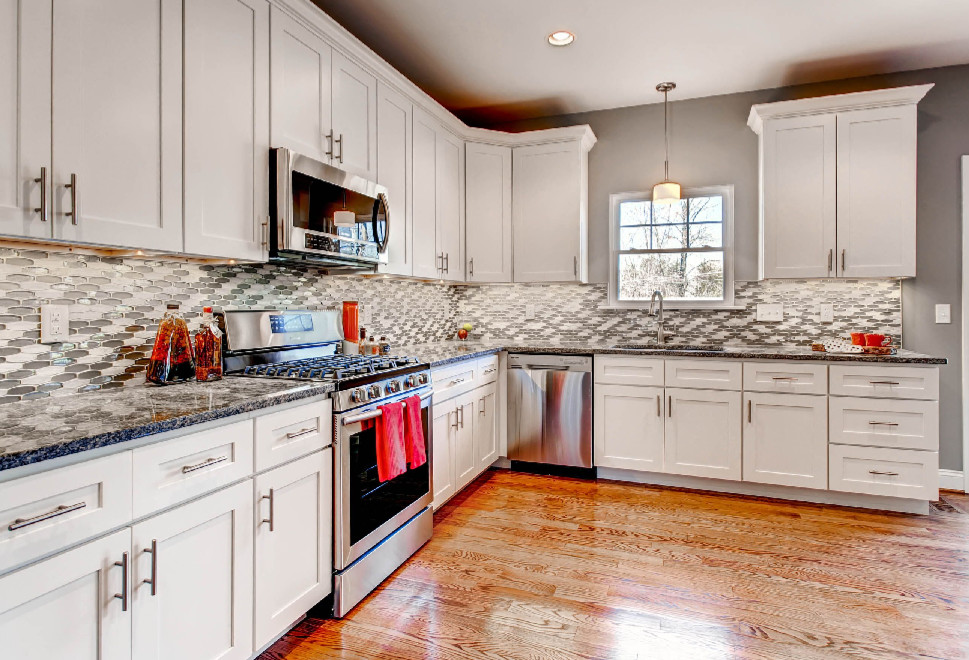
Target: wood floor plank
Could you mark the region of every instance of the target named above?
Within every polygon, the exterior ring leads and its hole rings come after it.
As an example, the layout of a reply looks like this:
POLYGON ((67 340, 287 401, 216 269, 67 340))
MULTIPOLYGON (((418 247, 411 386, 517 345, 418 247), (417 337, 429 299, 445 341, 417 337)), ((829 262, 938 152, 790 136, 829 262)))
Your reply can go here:
POLYGON ((947 660, 969 659, 969 497, 950 493, 932 515, 917 516, 605 481, 587 481, 490 470, 435 515, 434 538, 343 620, 306 619, 261 656, 261 660, 372 659, 414 660, 719 659, 793 660, 943 658, 947 660))

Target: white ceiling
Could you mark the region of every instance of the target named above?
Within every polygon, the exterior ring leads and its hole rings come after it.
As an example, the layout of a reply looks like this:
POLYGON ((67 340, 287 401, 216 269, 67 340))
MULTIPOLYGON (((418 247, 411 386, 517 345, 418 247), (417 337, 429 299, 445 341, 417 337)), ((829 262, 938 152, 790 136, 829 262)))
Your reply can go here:
POLYGON ((313 0, 320 7, 438 101, 468 121, 481 124, 512 119, 652 103, 663 99, 654 86, 665 79, 678 82, 673 100, 969 62, 969 0, 552 0, 313 0), (546 34, 561 28, 575 32, 573 45, 560 49, 547 45, 546 34))

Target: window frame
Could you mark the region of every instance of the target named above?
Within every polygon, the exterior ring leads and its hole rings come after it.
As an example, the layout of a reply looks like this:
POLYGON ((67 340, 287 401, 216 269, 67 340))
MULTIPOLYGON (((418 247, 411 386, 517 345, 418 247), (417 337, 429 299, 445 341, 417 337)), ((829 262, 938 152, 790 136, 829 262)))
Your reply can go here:
MULTIPOLYGON (((724 300, 692 300, 674 299, 664 300, 664 307, 668 309, 716 309, 735 308, 734 249, 734 186, 730 184, 683 189, 682 197, 697 197, 713 195, 722 195, 723 221, 723 237, 722 242, 724 286, 724 300)), ((632 201, 651 201, 651 192, 624 192, 610 194, 609 223, 610 238, 609 301, 608 308, 621 309, 647 309, 650 301, 622 301, 618 299, 619 254, 640 253, 651 253, 651 250, 619 250, 620 229, 620 220, 619 211, 621 203, 632 201)), ((695 252, 690 250, 675 250, 674 253, 685 252, 695 252)))

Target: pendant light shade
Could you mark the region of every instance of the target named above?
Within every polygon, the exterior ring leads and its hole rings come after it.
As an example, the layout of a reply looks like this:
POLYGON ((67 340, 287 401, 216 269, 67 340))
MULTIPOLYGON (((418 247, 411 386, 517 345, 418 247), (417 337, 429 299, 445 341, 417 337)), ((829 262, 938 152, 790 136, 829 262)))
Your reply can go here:
POLYGON ((668 93, 676 87, 675 82, 663 82, 656 86, 656 90, 664 94, 664 127, 665 147, 664 180, 653 187, 652 200, 653 204, 671 204, 681 199, 681 185, 669 180, 669 133, 668 120, 669 116, 668 103, 668 93))

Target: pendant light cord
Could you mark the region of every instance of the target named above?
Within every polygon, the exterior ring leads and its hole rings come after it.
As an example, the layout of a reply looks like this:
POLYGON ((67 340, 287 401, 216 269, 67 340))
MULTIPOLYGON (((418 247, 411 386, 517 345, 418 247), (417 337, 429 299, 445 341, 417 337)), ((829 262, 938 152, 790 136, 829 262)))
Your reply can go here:
POLYGON ((668 118, 668 91, 664 89, 664 125, 665 147, 664 181, 669 181, 669 177, 668 173, 669 167, 669 141, 668 118))

